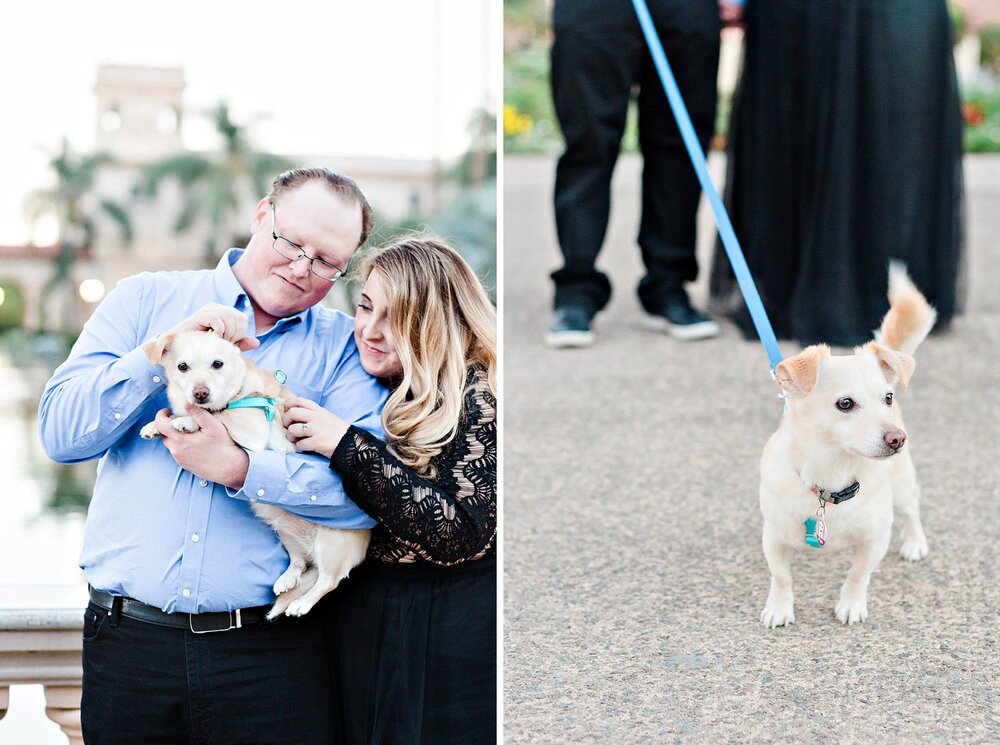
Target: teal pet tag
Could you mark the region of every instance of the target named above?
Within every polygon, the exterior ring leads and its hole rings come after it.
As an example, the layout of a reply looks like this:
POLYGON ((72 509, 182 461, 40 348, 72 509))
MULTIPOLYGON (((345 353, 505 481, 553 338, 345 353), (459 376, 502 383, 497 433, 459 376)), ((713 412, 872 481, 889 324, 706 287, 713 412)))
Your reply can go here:
POLYGON ((805 543, 814 548, 821 548, 825 545, 826 539, 826 527, 825 522, 822 518, 812 517, 808 517, 805 521, 805 543))

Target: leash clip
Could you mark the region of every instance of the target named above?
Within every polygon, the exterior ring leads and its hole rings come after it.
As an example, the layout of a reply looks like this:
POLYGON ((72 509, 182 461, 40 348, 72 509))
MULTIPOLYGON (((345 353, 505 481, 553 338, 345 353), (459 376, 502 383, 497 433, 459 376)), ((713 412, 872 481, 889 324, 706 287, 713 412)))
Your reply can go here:
POLYGON ((778 385, 776 379, 776 372, 773 367, 770 371, 771 378, 779 388, 777 398, 782 401, 783 407, 783 413, 787 412, 789 408, 788 393, 778 385))

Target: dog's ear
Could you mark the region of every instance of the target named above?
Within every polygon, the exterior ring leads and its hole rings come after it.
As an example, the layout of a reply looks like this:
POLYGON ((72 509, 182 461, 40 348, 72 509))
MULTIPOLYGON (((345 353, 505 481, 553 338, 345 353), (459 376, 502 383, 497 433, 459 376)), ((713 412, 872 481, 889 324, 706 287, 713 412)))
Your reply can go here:
POLYGON ((152 338, 143 344, 142 348, 147 357, 154 366, 160 364, 163 357, 169 350, 176 336, 174 333, 165 333, 152 338))
POLYGON ((913 357, 900 351, 894 350, 887 346, 876 342, 870 342, 857 351, 874 354, 887 380, 891 384, 897 381, 905 391, 915 368, 915 361, 913 357))
POLYGON ((822 361, 830 355, 830 348, 825 345, 814 345, 806 348, 797 355, 784 359, 777 367, 775 371, 775 377, 778 384, 784 391, 794 394, 809 394, 816 386, 822 361))

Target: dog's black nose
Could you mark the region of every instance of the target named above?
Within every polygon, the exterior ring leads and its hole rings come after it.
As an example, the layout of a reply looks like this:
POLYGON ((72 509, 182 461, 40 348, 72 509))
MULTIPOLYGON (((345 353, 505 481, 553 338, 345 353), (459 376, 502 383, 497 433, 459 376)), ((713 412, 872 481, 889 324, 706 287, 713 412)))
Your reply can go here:
POLYGON ((196 402, 202 404, 208 400, 210 393, 209 389, 204 386, 196 386, 193 390, 192 394, 196 402))
POLYGON ((898 430, 891 430, 885 433, 883 439, 886 445, 892 449, 897 451, 905 444, 906 438, 905 432, 898 430))

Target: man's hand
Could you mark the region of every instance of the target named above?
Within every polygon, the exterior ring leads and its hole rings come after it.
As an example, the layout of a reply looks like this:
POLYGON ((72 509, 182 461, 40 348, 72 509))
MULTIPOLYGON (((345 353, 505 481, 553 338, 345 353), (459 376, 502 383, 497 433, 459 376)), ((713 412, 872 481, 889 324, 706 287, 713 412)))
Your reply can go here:
POLYGON ((186 404, 186 413, 200 428, 195 432, 178 432, 170 426, 171 419, 167 408, 158 412, 155 421, 164 443, 177 463, 184 469, 203 479, 222 484, 236 490, 242 488, 249 466, 249 458, 246 452, 234 442, 223 424, 210 413, 198 406, 186 404))
POLYGON ((744 5, 742 2, 732 2, 728 0, 719 0, 719 14, 721 23, 723 28, 743 25, 744 5))
POLYGON ((212 331, 222 338, 235 344, 243 351, 248 351, 259 346, 259 340, 254 337, 246 337, 249 321, 248 317, 233 308, 216 303, 208 303, 172 329, 170 333, 180 333, 186 331, 212 331))

